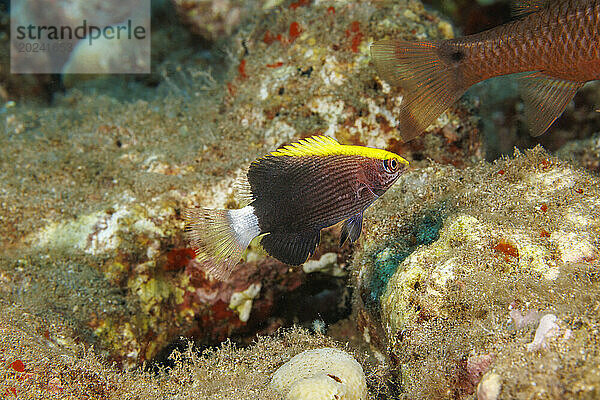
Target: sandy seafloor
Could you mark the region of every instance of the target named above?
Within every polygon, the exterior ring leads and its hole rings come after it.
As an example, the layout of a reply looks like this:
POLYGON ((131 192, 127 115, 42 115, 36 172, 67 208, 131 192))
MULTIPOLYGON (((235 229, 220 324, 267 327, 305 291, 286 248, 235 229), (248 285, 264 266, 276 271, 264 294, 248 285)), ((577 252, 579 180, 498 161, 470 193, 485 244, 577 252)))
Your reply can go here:
MULTIPOLYGON (((2 2, 0 34, 0 398, 119 399, 591 399, 600 398, 600 114, 600 84, 586 84, 547 133, 535 139, 527 133, 516 79, 503 77, 476 85, 416 140, 402 144, 395 125, 402 93, 379 79, 370 58, 369 45, 380 38, 443 39, 476 32, 510 20, 510 5, 501 1, 381 1, 176 0, 152 2, 152 73, 144 75, 14 75, 9 73, 9 8, 2 2), (356 243, 339 248, 339 226, 324 230, 317 252, 301 267, 289 267, 268 256, 253 242, 228 282, 217 282, 201 270, 184 236, 182 210, 187 207, 238 208, 241 203, 233 185, 251 161, 285 143, 316 134, 330 135, 343 143, 385 148, 407 158, 412 168, 365 213, 363 235, 356 243), (276 371, 298 353, 328 347, 344 350, 360 364, 358 371, 347 359, 325 356, 285 371, 285 384, 274 384, 276 371)), ((68 20, 75 10, 90 13, 99 2, 47 3, 58 20, 68 20)), ((73 53, 69 62, 90 62, 95 57, 73 53)))

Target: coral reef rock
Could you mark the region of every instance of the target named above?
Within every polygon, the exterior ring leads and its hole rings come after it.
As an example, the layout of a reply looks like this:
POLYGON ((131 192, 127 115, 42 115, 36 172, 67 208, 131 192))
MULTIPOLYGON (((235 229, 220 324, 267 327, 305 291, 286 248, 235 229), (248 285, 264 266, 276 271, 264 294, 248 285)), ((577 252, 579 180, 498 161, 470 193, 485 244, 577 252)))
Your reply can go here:
POLYGON ((369 46, 373 41, 389 37, 404 39, 431 38, 447 38, 453 35, 451 25, 416 1, 402 1, 316 2, 299 1, 283 4, 261 18, 257 18, 232 38, 232 69, 227 84, 227 94, 224 100, 226 111, 232 118, 222 124, 222 132, 242 129, 254 141, 265 144, 267 148, 314 134, 326 134, 345 144, 361 144, 385 149, 400 153, 410 161, 420 162, 429 158, 445 164, 469 165, 483 158, 482 142, 478 134, 477 121, 471 114, 471 106, 466 103, 459 103, 441 116, 429 130, 432 134, 426 135, 408 143, 399 142, 397 115, 403 94, 379 79, 370 60, 369 46))
POLYGON ((410 398, 467 398, 477 390, 481 398, 522 398, 531 398, 535 396, 597 398, 600 379, 597 368, 600 357, 596 348, 600 323, 597 310, 600 293, 600 199, 600 179, 548 155, 541 147, 511 158, 462 170, 436 165, 406 173, 366 218, 365 239, 354 260, 359 322, 366 337, 393 361, 401 371, 402 390, 410 398))
POLYGON ((556 154, 559 158, 571 161, 576 164, 584 167, 600 175, 600 133, 595 133, 594 135, 586 139, 571 141, 559 149, 556 154))
POLYGON ((238 29, 244 18, 250 13, 255 13, 255 9, 269 8, 273 6, 273 1, 257 0, 248 1, 246 0, 173 0, 174 5, 183 22, 190 27, 191 31, 201 36, 206 40, 213 41, 226 38, 238 29))
MULTIPOLYGON (((416 1, 306 2, 265 2, 255 19, 242 20, 204 59, 172 43, 191 43, 179 30, 155 32, 156 44, 172 47, 173 56, 158 48, 167 75, 155 74, 153 79, 165 79, 139 97, 132 81, 88 81, 56 95, 51 106, 33 107, 17 102, 3 109, 6 134, 0 135, 2 189, 0 193, 0 275, 3 279, 0 294, 9 301, 26 305, 35 316, 58 308, 66 320, 75 325, 83 342, 92 343, 105 358, 130 368, 160 358, 185 335, 201 346, 213 346, 228 338, 248 345, 256 333, 269 334, 281 326, 297 323, 309 326, 316 319, 333 323, 349 313, 349 290, 344 280, 354 246, 338 247, 339 234, 335 229, 324 231, 319 248, 304 268, 291 268, 267 257, 252 244, 228 282, 218 282, 205 275, 184 237, 181 211, 184 207, 237 208, 241 205, 232 187, 251 161, 289 141, 317 133, 326 133, 345 143, 372 145, 400 153, 416 165, 425 165, 430 158, 444 164, 469 165, 483 158, 474 119, 468 106, 459 104, 441 117, 431 129, 433 133, 405 146, 397 140, 395 117, 402 95, 379 80, 369 61, 369 42, 386 37, 446 37, 452 34, 451 25, 416 1)), ((235 7, 234 2, 205 2, 235 7)))
POLYGON ((187 340, 185 347, 172 353, 169 359, 170 369, 149 371, 142 369, 120 370, 104 362, 91 348, 80 345, 77 333, 67 324, 62 323, 58 314, 50 312, 43 316, 36 316, 19 307, 0 300, 0 398, 48 399, 52 398, 71 399, 91 398, 98 399, 125 399, 142 398, 149 399, 182 398, 209 400, 280 400, 281 396, 269 385, 269 378, 283 362, 306 350, 337 346, 332 340, 322 335, 313 335, 302 329, 291 329, 279 332, 271 337, 259 337, 252 345, 245 348, 238 348, 230 343, 224 343, 219 347, 199 353, 187 340))

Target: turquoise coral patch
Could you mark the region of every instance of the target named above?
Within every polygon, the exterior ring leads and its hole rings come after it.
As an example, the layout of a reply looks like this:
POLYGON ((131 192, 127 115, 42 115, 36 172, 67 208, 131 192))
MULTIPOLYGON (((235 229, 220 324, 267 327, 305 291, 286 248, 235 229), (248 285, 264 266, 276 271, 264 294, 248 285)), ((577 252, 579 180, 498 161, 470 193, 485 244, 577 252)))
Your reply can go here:
POLYGON ((374 253, 372 261, 373 268, 369 282, 368 292, 367 307, 379 309, 379 299, 385 290, 390 279, 397 270, 400 264, 414 251, 420 246, 430 244, 439 239, 439 232, 443 224, 446 214, 436 210, 425 214, 414 224, 414 228, 410 233, 399 235, 395 241, 389 244, 384 248, 374 253))

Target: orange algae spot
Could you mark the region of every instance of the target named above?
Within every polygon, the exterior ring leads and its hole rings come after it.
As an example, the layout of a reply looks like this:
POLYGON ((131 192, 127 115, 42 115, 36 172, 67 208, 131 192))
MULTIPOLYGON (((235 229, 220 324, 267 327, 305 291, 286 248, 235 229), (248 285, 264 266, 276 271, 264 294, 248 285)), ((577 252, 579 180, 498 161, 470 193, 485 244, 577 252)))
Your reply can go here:
POLYGON ((167 264, 165 267, 166 270, 178 270, 183 268, 187 266, 191 260, 195 259, 195 253, 193 249, 189 248, 183 248, 181 249, 176 249, 172 250, 167 253, 167 264))
POLYGON ((360 31, 360 23, 357 21, 353 21, 350 25, 349 29, 345 30, 346 37, 351 38, 351 48, 352 52, 357 53, 359 49, 359 46, 362 40, 363 35, 360 31))
POLYGON ((19 372, 23 372, 25 371, 25 367, 23 362, 20 360, 15 360, 14 362, 10 364, 10 366, 14 371, 19 372))
POLYGON ((223 320, 231 317, 235 318, 235 313, 228 306, 225 302, 221 301, 217 301, 215 305, 211 308, 213 318, 217 320, 223 320))
POLYGON ((271 68, 278 68, 282 66, 283 66, 283 62, 276 62, 278 63, 268 64, 267 63, 266 67, 271 68))
POLYGON ((289 8, 293 10, 297 9, 297 8, 302 6, 306 6, 310 4, 310 0, 299 0, 290 4, 289 8))
POLYGON ((351 48, 354 53, 357 53, 359 49, 359 46, 362 40, 362 33, 357 33, 352 39, 351 48))
POLYGON ((505 174, 505 170, 502 169, 498 171, 499 176, 500 175, 504 175, 505 174))
POLYGON ((299 37, 302 31, 300 26, 298 22, 295 21, 291 23, 289 29, 289 33, 290 41, 294 41, 297 37, 299 37))
POLYGON ((227 84, 227 88, 230 95, 233 96, 234 96, 236 92, 235 87, 231 82, 228 82, 227 84))
POLYGON ((583 194, 584 190, 583 192, 583 189, 579 188, 577 188, 576 187, 575 192, 579 194, 583 194))
POLYGON ((547 169, 552 165, 550 161, 546 160, 542 160, 540 163, 540 167, 545 170, 546 169, 547 169))
POLYGON ((501 240, 493 247, 494 251, 504 254, 506 256, 506 260, 509 261, 509 260, 508 256, 516 258, 520 257, 519 256, 518 249, 511 244, 507 242, 501 240))
POLYGON ((327 8, 327 13, 332 15, 335 14, 335 8, 332 6, 331 6, 327 8))
POLYGON ((238 67, 238 73, 240 78, 243 79, 248 78, 248 75, 247 75, 245 70, 246 66, 246 61, 244 58, 240 63, 238 67))
POLYGON ((547 203, 546 205, 545 203, 541 205, 540 210, 545 213, 546 211, 547 213, 548 208, 547 203))
POLYGON ((276 41, 282 42, 282 35, 280 34, 274 35, 268 30, 267 30, 264 35, 262 40, 265 44, 269 45, 276 41))
POLYGON ((540 236, 542 237, 549 238, 551 236, 549 232, 547 230, 543 229, 540 232, 540 236))
POLYGON ((268 45, 272 44, 275 40, 275 38, 268 29, 264 34, 263 38, 263 42, 268 45))

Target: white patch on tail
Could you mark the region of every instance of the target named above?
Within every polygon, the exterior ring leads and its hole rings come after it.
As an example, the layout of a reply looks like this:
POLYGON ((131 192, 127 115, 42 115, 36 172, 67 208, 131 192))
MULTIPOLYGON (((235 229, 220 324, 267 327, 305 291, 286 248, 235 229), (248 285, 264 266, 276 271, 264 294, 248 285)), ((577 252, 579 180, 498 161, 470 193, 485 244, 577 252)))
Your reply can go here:
POLYGON ((196 253, 197 258, 208 272, 219 280, 227 279, 252 239, 260 234, 260 230, 253 206, 247 206, 237 210, 214 210, 199 208, 188 209, 184 210, 183 215, 186 222, 186 232, 189 240, 196 253))

